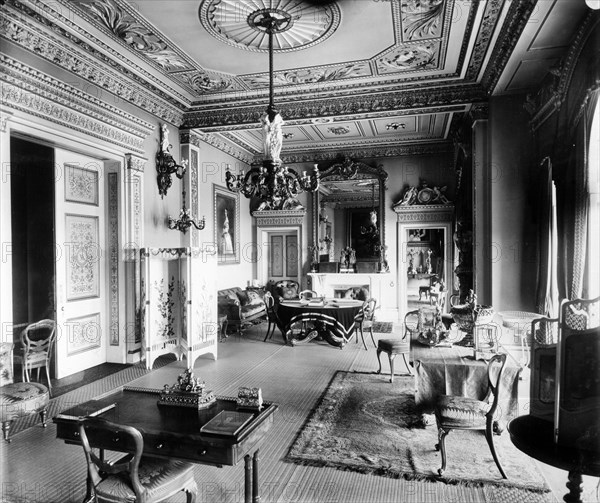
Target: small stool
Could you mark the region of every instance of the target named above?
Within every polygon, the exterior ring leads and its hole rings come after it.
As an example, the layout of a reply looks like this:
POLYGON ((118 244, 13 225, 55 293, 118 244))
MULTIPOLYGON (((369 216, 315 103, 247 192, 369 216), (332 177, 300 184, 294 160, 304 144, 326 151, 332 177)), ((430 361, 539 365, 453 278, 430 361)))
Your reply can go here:
POLYGON ((412 371, 406 358, 406 356, 410 351, 410 342, 400 338, 394 339, 380 339, 377 344, 377 356, 379 364, 378 374, 381 373, 382 367, 380 357, 381 352, 387 353, 389 358, 391 375, 390 382, 393 383, 394 377, 394 360, 397 355, 401 354, 402 356, 409 375, 413 375, 412 371))
POLYGON ((16 418, 39 412, 44 429, 46 426, 46 417, 49 400, 49 392, 45 385, 33 382, 25 382, 23 383, 11 383, 0 387, 0 418, 4 440, 10 442, 9 438, 9 432, 11 424, 16 418))

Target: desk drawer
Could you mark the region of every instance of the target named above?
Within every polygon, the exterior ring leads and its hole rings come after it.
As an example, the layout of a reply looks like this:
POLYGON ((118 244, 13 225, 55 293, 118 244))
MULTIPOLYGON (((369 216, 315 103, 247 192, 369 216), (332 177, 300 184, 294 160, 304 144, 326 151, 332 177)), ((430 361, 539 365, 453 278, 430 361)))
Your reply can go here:
POLYGON ((144 453, 147 455, 155 455, 163 457, 175 458, 188 460, 194 462, 218 465, 233 465, 233 446, 226 446, 219 442, 215 442, 207 441, 190 438, 158 436, 144 435, 145 444, 144 453))

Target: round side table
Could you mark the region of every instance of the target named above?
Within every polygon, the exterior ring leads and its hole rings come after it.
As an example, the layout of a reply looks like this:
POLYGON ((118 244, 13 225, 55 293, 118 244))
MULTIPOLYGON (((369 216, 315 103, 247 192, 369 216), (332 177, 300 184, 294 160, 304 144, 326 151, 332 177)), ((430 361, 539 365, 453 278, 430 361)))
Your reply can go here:
POLYGON ((596 477, 600 477, 600 453, 594 451, 558 445, 554 442, 553 435, 554 423, 549 421, 528 415, 517 417, 510 422, 508 427, 511 441, 519 450, 543 463, 568 471, 568 481, 566 485, 569 491, 562 499, 568 503, 581 503, 582 481, 582 475, 588 475, 596 477))

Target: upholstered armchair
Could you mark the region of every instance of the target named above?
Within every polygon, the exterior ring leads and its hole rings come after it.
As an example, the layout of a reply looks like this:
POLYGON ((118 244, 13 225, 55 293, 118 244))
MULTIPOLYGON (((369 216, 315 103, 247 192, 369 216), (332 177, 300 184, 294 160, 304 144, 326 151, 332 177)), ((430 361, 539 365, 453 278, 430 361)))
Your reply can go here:
POLYGON ((272 293, 276 303, 277 304, 284 300, 299 299, 300 287, 299 283, 295 281, 291 280, 284 280, 272 284, 272 293))

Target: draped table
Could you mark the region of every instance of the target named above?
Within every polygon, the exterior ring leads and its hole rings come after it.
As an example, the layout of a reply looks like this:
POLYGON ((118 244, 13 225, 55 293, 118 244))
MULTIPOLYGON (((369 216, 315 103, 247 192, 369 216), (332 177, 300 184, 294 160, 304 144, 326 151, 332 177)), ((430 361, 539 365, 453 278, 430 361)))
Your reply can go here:
POLYGON ((284 328, 284 337, 287 343, 294 345, 306 343, 321 335, 330 345, 343 348, 353 335, 357 324, 355 318, 362 307, 363 301, 346 301, 326 300, 320 305, 310 305, 305 302, 297 301, 284 301, 280 303, 277 312, 279 318, 284 328), (295 324, 302 324, 305 328, 310 323, 314 324, 319 329, 303 330, 299 337, 295 337, 292 329, 295 324))
MULTIPOLYGON (((413 360, 416 372, 416 390, 415 399, 417 404, 424 413, 432 413, 437 398, 441 395, 462 396, 483 400, 486 396, 488 389, 488 379, 487 374, 488 362, 483 360, 474 360, 473 355, 473 349, 459 346, 445 347, 427 347, 413 340, 412 344, 413 360)), ((521 367, 507 360, 503 373, 500 386, 499 409, 503 421, 507 421, 519 415, 518 406, 518 389, 521 367)))

